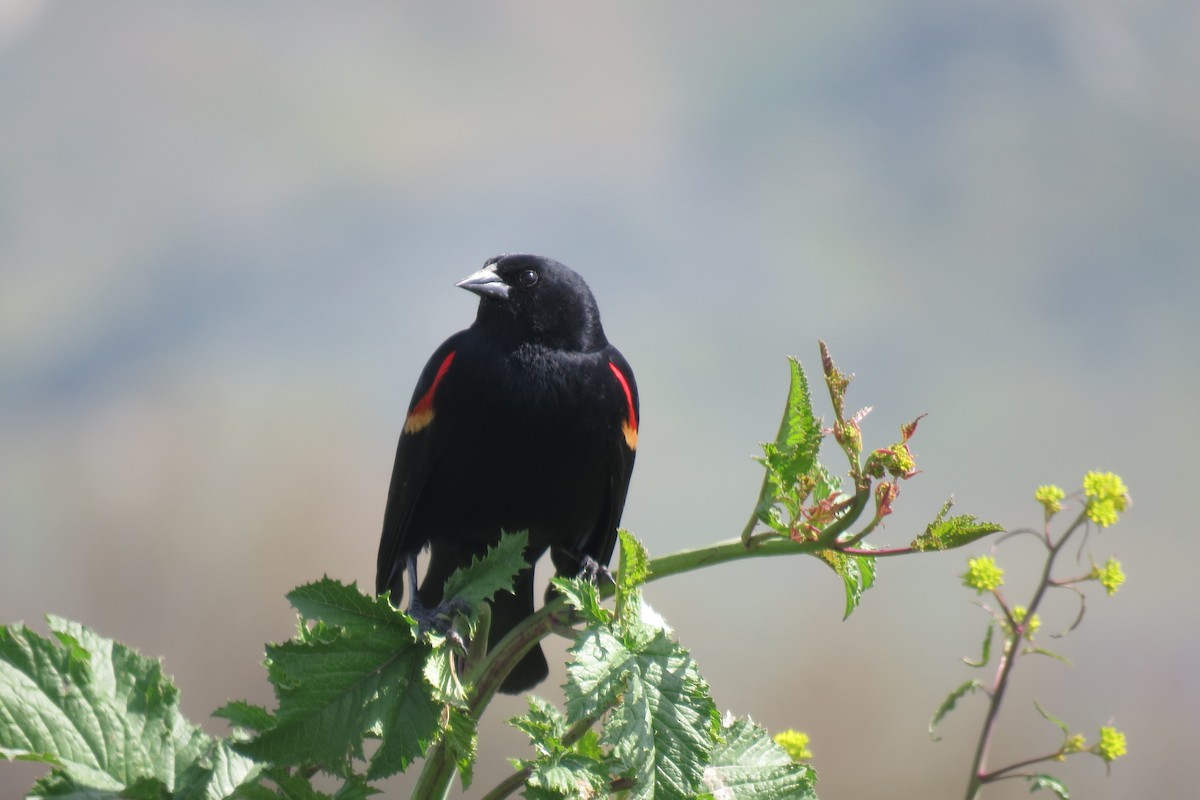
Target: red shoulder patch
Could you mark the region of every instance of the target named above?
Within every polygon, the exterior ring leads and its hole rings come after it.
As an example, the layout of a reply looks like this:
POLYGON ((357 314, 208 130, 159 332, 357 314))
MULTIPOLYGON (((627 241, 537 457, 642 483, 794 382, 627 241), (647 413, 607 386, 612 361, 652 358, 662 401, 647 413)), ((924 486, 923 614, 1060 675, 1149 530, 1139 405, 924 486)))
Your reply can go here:
POLYGON ((610 361, 609 366, 623 390, 627 404, 627 418, 622 424, 622 430, 627 446, 632 450, 636 450, 638 435, 638 421, 631 389, 628 380, 616 364, 610 361))
POLYGON ((430 387, 414 406, 407 416, 403 428, 403 433, 408 434, 416 433, 428 426, 434 417, 434 399, 439 386, 450 367, 456 355, 456 351, 451 351, 442 362, 437 371, 430 387))

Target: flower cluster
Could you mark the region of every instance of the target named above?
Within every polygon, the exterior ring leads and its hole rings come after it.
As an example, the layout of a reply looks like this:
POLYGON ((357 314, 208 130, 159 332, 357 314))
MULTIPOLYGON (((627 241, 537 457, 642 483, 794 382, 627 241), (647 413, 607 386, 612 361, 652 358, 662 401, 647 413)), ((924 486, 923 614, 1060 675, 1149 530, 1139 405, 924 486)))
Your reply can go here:
POLYGON ((810 738, 807 734, 791 729, 777 733, 773 738, 775 742, 784 749, 792 760, 798 762, 811 759, 813 755, 808 746, 810 738))
POLYGON ((999 567, 993 556, 980 556, 968 559, 968 570, 962 577, 965 585, 976 590, 978 594, 994 591, 1003 584, 1003 569, 999 567))
POLYGON ((1099 581, 1109 596, 1114 595, 1125 581, 1125 577, 1120 562, 1111 556, 1103 567, 1093 565, 1091 577, 1099 581))
POLYGON ((1126 509, 1129 502, 1128 491, 1120 477, 1110 472, 1102 473, 1093 471, 1086 474, 1083 481, 1084 494, 1087 498, 1086 512, 1089 519, 1101 527, 1107 527, 1117 522, 1118 514, 1126 509))
POLYGON ((1106 762, 1110 762, 1126 754, 1126 739, 1123 733, 1112 727, 1101 727, 1099 742, 1091 749, 1106 762))
POLYGON ((1063 748, 1063 753, 1067 754, 1086 751, 1088 747, 1084 734, 1075 734, 1067 738, 1063 748))
POLYGON ((1065 497, 1065 492, 1059 487, 1054 485, 1039 486, 1035 493, 1035 499, 1045 507, 1048 516, 1062 510, 1062 501, 1065 497))

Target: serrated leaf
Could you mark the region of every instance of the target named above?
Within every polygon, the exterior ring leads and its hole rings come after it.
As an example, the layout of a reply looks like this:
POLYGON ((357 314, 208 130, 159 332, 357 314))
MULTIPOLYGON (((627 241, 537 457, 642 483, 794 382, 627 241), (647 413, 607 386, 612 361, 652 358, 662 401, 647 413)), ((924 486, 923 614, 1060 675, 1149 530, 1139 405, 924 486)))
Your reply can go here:
POLYGON ((961 698, 970 693, 983 690, 984 686, 980 681, 972 680, 962 684, 950 693, 937 708, 929 724, 929 730, 931 737, 934 741, 939 741, 940 737, 936 736, 935 731, 936 727, 948 713, 954 709, 961 698))
POLYGON ((525 797, 555 798, 597 797, 609 782, 610 774, 594 731, 587 732, 574 747, 567 748, 562 741, 567 732, 566 718, 550 702, 531 695, 528 699, 529 711, 526 715, 509 720, 510 724, 528 734, 539 758, 514 762, 517 768, 530 770, 525 797))
POLYGON ((280 769, 272 769, 267 772, 269 778, 275 785, 275 792, 260 785, 248 790, 244 789, 237 796, 238 800, 245 798, 245 800, 332 800, 331 796, 314 788, 309 777, 280 769))
MULTIPOLYGON (((45 638, 21 625, 0 626, 0 751, 4 756, 52 764, 54 772, 36 783, 33 791, 49 797, 103 797, 125 794, 141 798, 177 790, 194 798, 217 796, 204 790, 212 779, 203 775, 209 761, 219 761, 228 753, 179 713, 177 689, 163 672, 159 661, 144 657, 123 644, 101 637, 82 625, 52 616, 46 618, 53 638, 45 638)), ((248 776, 253 767, 241 758, 225 759, 224 775, 231 787, 248 776)))
POLYGON ((613 616, 611 612, 601 604, 598 586, 591 581, 581 578, 552 578, 551 582, 573 608, 581 614, 585 623, 592 624, 604 624, 612 621, 613 616))
POLYGON ((268 672, 279 702, 272 726, 234 747, 252 758, 282 766, 319 765, 325 771, 344 776, 351 773, 353 759, 363 759, 363 741, 366 734, 382 731, 383 741, 370 759, 367 775, 371 780, 404 770, 438 736, 440 708, 423 676, 429 647, 415 642, 408 618, 387 606, 383 599, 362 595, 356 588, 325 580, 299 588, 288 596, 303 616, 296 639, 267 647, 268 672), (306 617, 305 612, 327 614, 339 624, 306 617))
POLYGON ((616 603, 617 614, 624 626, 628 626, 630 617, 641 615, 641 594, 640 587, 650 575, 648 554, 644 547, 633 535, 622 529, 619 533, 620 549, 620 565, 616 583, 616 603))
POLYGON ((220 800, 234 795, 235 791, 256 779, 261 766, 233 750, 231 741, 221 740, 213 743, 209 750, 184 771, 178 780, 171 800, 220 800))
POLYGON ((1070 795, 1066 786, 1062 781, 1055 777, 1047 774, 1037 774, 1026 777, 1030 784, 1030 794, 1041 789, 1045 789, 1052 792, 1062 800, 1069 800, 1070 795))
POLYGON ((971 667, 980 668, 986 666, 990 659, 990 655, 992 643, 994 636, 995 622, 993 621, 988 624, 983 641, 981 656, 979 661, 974 662, 964 657, 963 659, 964 663, 971 667))
POLYGON ((468 714, 458 708, 450 708, 445 735, 449 752, 454 759, 460 778, 461 786, 464 791, 469 788, 473 780, 473 769, 477 752, 477 727, 468 714))
MULTIPOLYGON (((767 471, 756 506, 756 514, 761 521, 782 532, 787 528, 772 511, 776 503, 783 501, 800 477, 807 474, 815 465, 822 437, 820 422, 814 415, 808 383, 800 362, 796 358, 788 356, 791 375, 787 401, 775 441, 763 444, 762 462, 767 471)), ((797 504, 801 498, 793 498, 797 504)))
MULTIPOLYGON (((423 755, 438 733, 441 707, 430 697, 428 688, 419 681, 410 678, 386 688, 387 695, 381 705, 382 743, 370 760, 366 778, 373 780, 405 771, 414 758, 423 755)), ((397 665, 398 674, 407 678, 409 668, 405 665, 397 665)))
POLYGON ((531 771, 527 780, 524 796, 530 800, 588 800, 605 796, 610 780, 610 773, 607 765, 601 761, 567 751, 555 754, 526 765, 531 771))
MULTIPOLYGON (((125 790, 103 790, 80 785, 58 770, 36 781, 25 797, 29 800, 126 800, 125 790)), ((136 790, 142 797, 151 788, 151 784, 142 783, 136 790)), ((154 781, 153 786, 161 786, 160 782, 154 781)))
POLYGON ((818 503, 831 496, 841 493, 842 481, 840 477, 835 475, 820 463, 816 463, 809 473, 815 483, 812 493, 812 500, 818 503))
POLYGON ((358 776, 353 776, 344 782, 334 794, 333 800, 364 800, 372 796, 382 794, 381 790, 377 789, 369 784, 362 778, 358 776))
POLYGON ((949 508, 948 502, 934 521, 929 524, 924 532, 912 541, 910 546, 917 551, 944 550, 964 546, 993 533, 1001 532, 1005 529, 999 524, 987 522, 980 522, 972 515, 959 515, 945 520, 941 517, 949 508))
POLYGON ((231 796, 231 800, 363 800, 382 793, 357 774, 344 778, 341 786, 331 795, 316 789, 308 776, 280 768, 269 768, 263 771, 263 776, 275 785, 269 788, 261 783, 247 785, 240 788, 231 796))
POLYGON ((459 598, 469 606, 474 607, 491 598, 499 591, 512 592, 513 583, 518 573, 529 565, 524 556, 524 549, 528 541, 528 532, 504 533, 496 545, 488 548, 483 558, 473 558, 469 566, 458 568, 445 582, 444 598, 459 598))
POLYGON ((831 567, 838 576, 842 578, 846 600, 844 608, 844 619, 849 617, 858 606, 864 593, 874 585, 876 574, 876 560, 873 556, 850 555, 826 548, 813 554, 831 567))
POLYGON ((618 533, 620 546, 620 556, 617 586, 618 594, 631 592, 644 583, 650 577, 649 558, 647 551, 640 541, 625 529, 620 529, 618 533))
POLYGON ((345 584, 327 577, 317 581, 297 587, 287 594, 288 601, 304 620, 319 620, 324 626, 345 629, 360 627, 372 629, 378 626, 394 625, 399 617, 397 610, 392 607, 385 598, 365 594, 357 588, 357 583, 345 584))
POLYGON ((704 771, 703 782, 705 789, 715 797, 728 797, 740 800, 803 800, 816 797, 815 790, 816 773, 810 766, 795 762, 782 747, 777 744, 764 729, 747 720, 733 720, 721 730, 720 742, 714 752, 711 763, 704 771))
POLYGON ((694 797, 713 750, 718 716, 706 686, 689 654, 660 631, 646 642, 636 637, 619 638, 608 626, 596 626, 582 631, 571 651, 575 658, 568 668, 567 699, 568 724, 572 725, 612 708, 601 739, 635 784, 629 796, 636 798, 694 797))
POLYGON ((423 671, 425 680, 434 690, 433 695, 439 702, 461 707, 466 704, 467 692, 459 678, 456 664, 457 656, 448 646, 435 649, 426 659, 423 671))
POLYGON ((561 741, 567 730, 565 718, 549 701, 531 694, 528 698, 529 711, 526 715, 509 719, 507 723, 527 734, 531 738, 531 743, 540 754, 549 754, 560 751, 562 747, 561 741))
POLYGON ((236 727, 251 731, 262 731, 274 725, 274 718, 266 708, 241 701, 231 701, 222 706, 212 713, 213 717, 224 719, 236 727))

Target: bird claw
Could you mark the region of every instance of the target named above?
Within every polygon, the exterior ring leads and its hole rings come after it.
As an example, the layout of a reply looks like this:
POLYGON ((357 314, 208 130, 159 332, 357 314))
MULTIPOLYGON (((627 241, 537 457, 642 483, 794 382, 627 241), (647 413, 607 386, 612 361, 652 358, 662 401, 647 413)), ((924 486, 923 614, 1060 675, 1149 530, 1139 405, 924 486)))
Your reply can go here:
POLYGON ((446 600, 431 608, 423 606, 415 597, 406 612, 417 624, 419 639, 428 633, 437 634, 443 637, 454 646, 462 651, 466 651, 466 643, 463 638, 453 626, 455 618, 470 609, 470 604, 461 598, 456 597, 446 600))
POLYGON ((589 555, 585 555, 581 561, 581 567, 577 577, 585 578, 594 583, 599 584, 602 579, 610 583, 615 584, 616 582, 611 573, 606 566, 602 565, 589 555))

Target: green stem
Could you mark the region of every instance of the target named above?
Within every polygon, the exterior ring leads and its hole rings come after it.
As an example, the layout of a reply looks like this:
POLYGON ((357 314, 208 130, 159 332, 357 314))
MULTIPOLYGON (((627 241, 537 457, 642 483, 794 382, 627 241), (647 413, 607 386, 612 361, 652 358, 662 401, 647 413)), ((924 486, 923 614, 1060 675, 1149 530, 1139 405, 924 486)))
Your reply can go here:
MULTIPOLYGON (((649 565, 650 571, 649 582, 726 562, 751 558, 780 556, 815 552, 825 547, 816 541, 798 542, 770 532, 765 539, 757 540, 757 546, 747 549, 741 539, 729 540, 693 550, 688 550, 652 559, 649 565)), ((612 587, 605 586, 605 596, 612 593, 612 587)))
MULTIPOLYGON (((504 678, 523 655, 552 630, 552 617, 564 611, 565 599, 558 598, 545 605, 518 625, 469 672, 465 682, 475 685, 466 710, 473 722, 477 722, 483 710, 495 694, 504 678)), ((817 551, 823 547, 816 542, 796 542, 772 533, 770 537, 748 551, 740 539, 729 540, 705 547, 664 556, 651 561, 648 582, 722 563, 741 559, 792 555, 817 551)), ((441 738, 429 751, 412 796, 415 800, 443 800, 448 796, 454 775, 454 760, 447 748, 446 738, 441 738)), ((610 584, 601 587, 601 595, 607 597, 615 593, 615 588, 610 584)))
MULTIPOLYGON (((563 612, 566 600, 559 598, 548 603, 517 626, 468 672, 465 682, 475 686, 468 703, 468 714, 475 723, 509 671, 526 652, 553 630, 553 617, 563 612)), ((647 583, 723 563, 745 559, 775 557, 817 552, 830 547, 822 541, 797 542, 770 531, 751 536, 749 550, 741 537, 652 559, 649 564, 650 573, 647 583)), ((447 797, 454 773, 454 763, 448 752, 444 737, 430 750, 412 797, 416 800, 442 800, 447 797)), ((830 527, 838 526, 835 536, 850 525, 867 502, 871 492, 858 492, 847 513, 830 527)), ((898 548, 895 552, 846 550, 851 554, 877 556, 911 552, 911 548, 898 548)), ((615 586, 608 584, 600 587, 601 596, 606 598, 615 594, 615 586)))
POLYGON ((921 552, 910 546, 902 546, 904 547, 884 548, 877 550, 849 547, 840 547, 836 549, 843 554, 854 556, 881 557, 885 557, 911 554, 915 552, 921 552))
POLYGON ((425 760, 422 770, 411 796, 412 800, 443 800, 448 797, 454 774, 454 764, 445 745, 445 737, 438 742, 425 760))
MULTIPOLYGON (((838 538, 856 522, 861 515, 871 496, 870 485, 868 481, 865 485, 858 485, 849 507, 845 512, 820 532, 818 541, 825 547, 837 549, 839 545, 838 538)), ((863 537, 857 537, 851 545, 863 537)))
MULTIPOLYGON (((465 682, 474 687, 468 699, 466 713, 473 724, 477 724, 482 712, 497 692, 502 681, 525 654, 543 638, 551 632, 553 615, 563 609, 564 601, 560 598, 544 606, 511 631, 507 636, 468 672, 465 682)), ((412 796, 415 800, 443 800, 448 797, 455 773, 455 761, 447 745, 447 739, 443 737, 437 741, 427 756, 412 796)))

